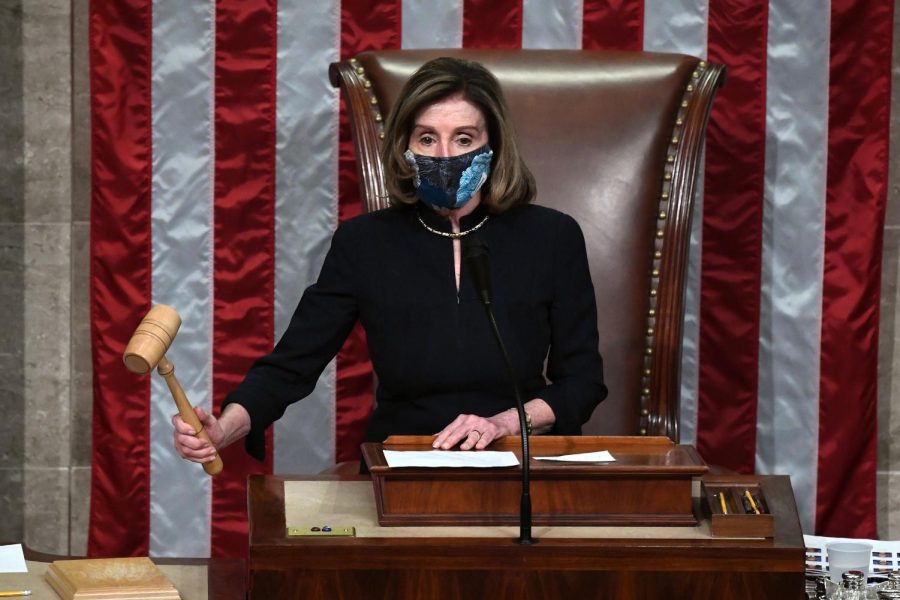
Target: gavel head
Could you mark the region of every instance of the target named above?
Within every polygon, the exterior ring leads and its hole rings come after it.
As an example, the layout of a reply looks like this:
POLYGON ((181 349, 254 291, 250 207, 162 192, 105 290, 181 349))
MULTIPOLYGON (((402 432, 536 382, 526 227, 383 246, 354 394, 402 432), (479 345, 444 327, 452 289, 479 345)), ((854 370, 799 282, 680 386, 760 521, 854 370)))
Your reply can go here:
POLYGON ((153 306, 137 327, 128 344, 123 356, 124 363, 129 370, 135 373, 142 374, 148 373, 156 367, 171 345, 181 324, 181 319, 177 312, 170 306, 159 304, 153 306))

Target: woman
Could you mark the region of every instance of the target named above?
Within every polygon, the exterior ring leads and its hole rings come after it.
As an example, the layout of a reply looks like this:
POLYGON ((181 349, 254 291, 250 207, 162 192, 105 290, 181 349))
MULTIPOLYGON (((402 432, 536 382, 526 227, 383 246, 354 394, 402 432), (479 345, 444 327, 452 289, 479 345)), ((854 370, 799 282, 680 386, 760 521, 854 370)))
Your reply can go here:
MULTIPOLYGON (((247 452, 261 460, 264 455, 264 431, 293 402, 311 393, 322 370, 335 355, 358 318, 365 328, 373 366, 379 380, 375 409, 364 440, 380 441, 393 434, 435 435, 434 448, 482 449, 496 439, 521 433, 510 383, 482 306, 469 277, 462 273, 461 238, 477 234, 489 249, 494 295, 493 308, 525 397, 527 418, 534 433, 577 434, 606 393, 598 347, 595 303, 582 234, 574 220, 554 210, 529 204, 535 195, 534 179, 520 157, 498 81, 482 65, 459 59, 439 58, 424 64, 407 82, 387 121, 382 156, 393 207, 351 219, 337 229, 317 282, 305 291, 286 332, 272 353, 258 360, 239 387, 228 396, 218 419, 197 408, 198 415, 216 448, 246 437, 247 452)), ((191 428, 175 416, 175 446, 183 457, 200 463, 212 460, 215 449, 197 438, 191 428)))

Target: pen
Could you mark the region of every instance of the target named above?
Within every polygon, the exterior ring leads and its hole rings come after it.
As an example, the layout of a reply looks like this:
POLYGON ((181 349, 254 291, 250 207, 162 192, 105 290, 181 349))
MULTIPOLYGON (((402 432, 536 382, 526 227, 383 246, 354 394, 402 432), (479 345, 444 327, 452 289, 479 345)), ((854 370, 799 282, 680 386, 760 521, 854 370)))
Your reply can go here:
POLYGON ((758 515, 761 514, 752 495, 749 490, 745 490, 744 495, 748 500, 752 508, 754 513, 758 515))
POLYGON ((722 512, 722 514, 728 514, 727 506, 726 505, 725 496, 724 492, 720 492, 719 495, 719 499, 722 512))
POLYGON ((32 594, 31 590, 15 590, 13 591, 0 591, 0 597, 16 597, 29 596, 32 594))

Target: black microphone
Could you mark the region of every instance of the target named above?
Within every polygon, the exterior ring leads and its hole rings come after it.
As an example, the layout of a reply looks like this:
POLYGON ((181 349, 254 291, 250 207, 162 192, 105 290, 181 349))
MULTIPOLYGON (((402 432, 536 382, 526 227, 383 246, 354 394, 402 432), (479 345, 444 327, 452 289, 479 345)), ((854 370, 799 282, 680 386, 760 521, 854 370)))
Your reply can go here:
POLYGON ((517 377, 498 328, 491 306, 492 301, 488 250, 483 241, 475 235, 470 234, 461 238, 461 247, 462 255, 479 297, 484 306, 513 388, 520 425, 522 449, 522 492, 520 506, 520 544, 530 544, 534 543, 531 533, 530 458, 526 416, 517 377))

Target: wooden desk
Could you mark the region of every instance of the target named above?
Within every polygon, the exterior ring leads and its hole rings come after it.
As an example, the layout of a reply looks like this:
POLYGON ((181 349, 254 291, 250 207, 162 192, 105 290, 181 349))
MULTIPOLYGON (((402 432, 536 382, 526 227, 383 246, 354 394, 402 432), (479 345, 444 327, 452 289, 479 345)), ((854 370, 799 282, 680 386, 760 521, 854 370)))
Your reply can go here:
POLYGON ((702 599, 804 599, 804 546, 792 491, 787 476, 748 477, 747 481, 765 481, 770 508, 775 517, 775 539, 712 539, 705 521, 694 527, 536 527, 534 533, 539 542, 532 546, 517 545, 517 527, 378 527, 370 481, 356 477, 324 476, 310 478, 252 476, 249 483, 250 509, 250 597, 258 599, 284 598, 325 599, 342 598, 517 599, 576 598, 619 599, 679 598, 702 599), (357 538, 286 538, 285 485, 294 497, 299 484, 300 507, 292 499, 287 511, 291 519, 357 527, 357 538))

